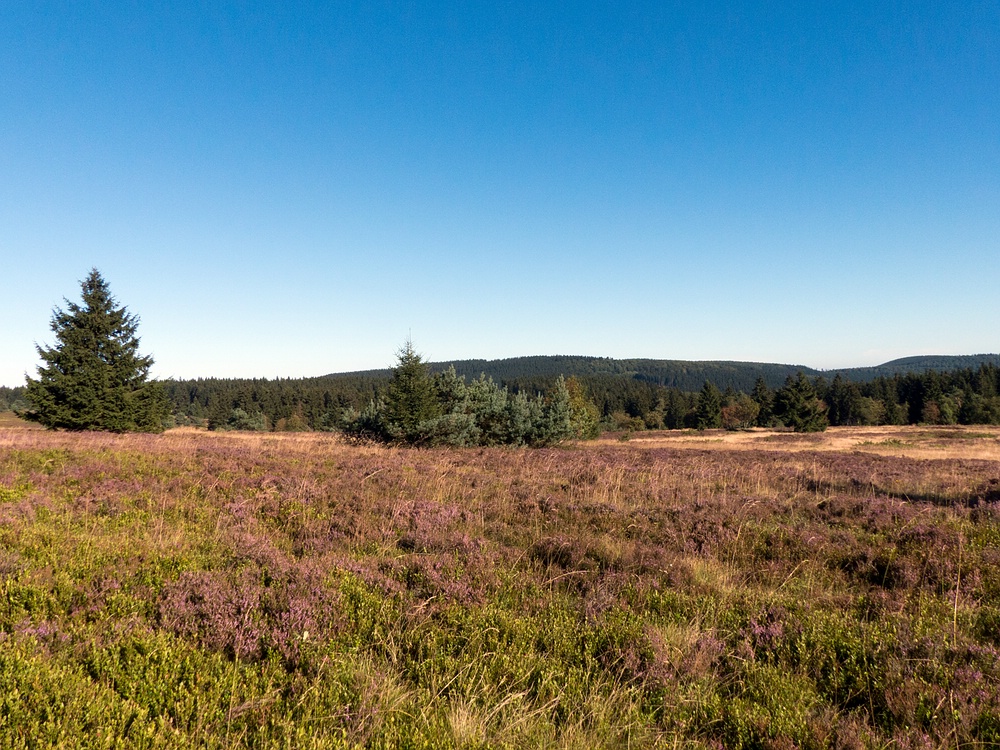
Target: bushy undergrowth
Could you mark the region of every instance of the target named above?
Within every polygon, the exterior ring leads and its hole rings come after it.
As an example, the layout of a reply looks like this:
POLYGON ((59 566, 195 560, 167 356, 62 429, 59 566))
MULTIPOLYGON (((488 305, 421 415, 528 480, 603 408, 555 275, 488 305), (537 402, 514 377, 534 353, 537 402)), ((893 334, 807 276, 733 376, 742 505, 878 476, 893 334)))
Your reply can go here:
POLYGON ((162 435, 78 435, 0 430, 0 748, 156 748, 529 747, 876 748, 988 747, 1000 743, 1000 465, 990 461, 891 458, 857 453, 648 449, 634 444, 572 449, 478 449, 435 451, 342 444, 330 436, 162 435))
POLYGON ((587 399, 578 383, 558 378, 548 395, 529 398, 525 392, 512 393, 484 375, 468 384, 456 374, 454 366, 434 376, 409 341, 401 351, 384 399, 374 398, 362 412, 345 411, 340 426, 346 436, 356 442, 378 441, 391 444, 428 447, 525 446, 551 446, 573 437, 597 437, 597 409, 587 399), (575 400, 569 387, 575 385, 575 400))

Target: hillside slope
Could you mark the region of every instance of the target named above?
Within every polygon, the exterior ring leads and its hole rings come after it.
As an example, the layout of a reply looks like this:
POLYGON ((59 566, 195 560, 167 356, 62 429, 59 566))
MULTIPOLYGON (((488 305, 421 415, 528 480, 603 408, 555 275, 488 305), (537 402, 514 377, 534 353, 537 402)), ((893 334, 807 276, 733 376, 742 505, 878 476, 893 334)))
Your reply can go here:
MULTIPOLYGON (((504 383, 526 383, 544 381, 562 375, 567 377, 618 376, 692 392, 699 390, 707 379, 721 389, 730 388, 750 392, 758 377, 762 377, 770 388, 780 387, 787 377, 801 370, 810 377, 823 376, 831 379, 838 374, 852 381, 866 382, 879 377, 920 373, 930 370, 945 371, 963 368, 976 368, 985 363, 1000 365, 1000 354, 978 354, 974 355, 942 356, 931 355, 902 358, 876 366, 822 371, 802 365, 727 361, 698 361, 643 359, 615 359, 603 357, 571 356, 532 356, 492 360, 475 359, 431 363, 431 368, 437 372, 453 365, 458 374, 470 379, 482 374, 504 383)), ((388 369, 332 374, 326 377, 337 379, 342 378, 381 379, 389 376, 388 369)))

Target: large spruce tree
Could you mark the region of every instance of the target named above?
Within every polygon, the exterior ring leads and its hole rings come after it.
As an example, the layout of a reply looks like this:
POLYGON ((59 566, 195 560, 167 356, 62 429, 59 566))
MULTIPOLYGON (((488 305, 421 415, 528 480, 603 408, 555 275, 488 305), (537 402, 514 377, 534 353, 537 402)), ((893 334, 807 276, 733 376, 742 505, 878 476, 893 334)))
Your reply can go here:
POLYGON ((385 417, 391 437, 402 442, 415 443, 422 442, 422 428, 426 422, 440 416, 441 408, 436 396, 430 370, 428 366, 414 348, 409 338, 398 354, 397 366, 393 370, 392 379, 389 384, 386 402, 385 417))
POLYGON ((706 380, 698 397, 697 406, 697 429, 717 428, 722 426, 722 394, 714 384, 706 380))
POLYGON ((827 405, 817 397, 815 388, 802 371, 798 371, 797 375, 788 377, 783 387, 777 391, 775 399, 775 412, 784 425, 798 432, 816 432, 823 431, 828 427, 827 405))
POLYGON ((36 347, 44 364, 38 366, 38 379, 27 378, 26 399, 31 406, 20 415, 52 429, 125 431, 161 431, 167 412, 167 402, 160 383, 146 379, 154 359, 139 354, 139 340, 136 336, 139 319, 117 304, 105 281, 96 269, 92 269, 82 284, 82 305, 67 301, 66 310, 55 308, 50 326, 58 341, 54 347, 36 347))

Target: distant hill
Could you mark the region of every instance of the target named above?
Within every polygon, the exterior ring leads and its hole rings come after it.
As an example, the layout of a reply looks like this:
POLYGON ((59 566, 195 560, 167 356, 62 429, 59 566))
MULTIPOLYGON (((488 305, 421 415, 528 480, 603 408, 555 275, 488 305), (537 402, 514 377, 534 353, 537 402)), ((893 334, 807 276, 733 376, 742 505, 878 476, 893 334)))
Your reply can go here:
MULTIPOLYGON (((760 375, 773 387, 781 386, 788 376, 802 370, 812 376, 822 374, 817 370, 799 365, 715 361, 707 362, 643 359, 617 359, 598 357, 556 355, 522 357, 494 360, 465 360, 428 363, 433 371, 442 371, 453 365, 457 374, 470 380, 483 374, 502 384, 522 385, 549 381, 561 375, 589 379, 623 378, 690 391, 698 391, 707 379, 722 389, 729 387, 749 392, 760 375)), ((385 369, 326 375, 330 379, 349 378, 370 378, 379 380, 390 376, 391 370, 385 369)))
POLYGON ((833 378, 838 372, 844 377, 857 382, 867 382, 880 377, 892 377, 896 375, 919 374, 930 371, 950 371, 958 369, 977 369, 983 364, 991 364, 1000 367, 1000 354, 978 354, 974 355, 927 355, 902 358, 872 367, 850 368, 824 372, 825 376, 833 378))
MULTIPOLYGON (((457 373, 471 380, 483 373, 498 382, 515 385, 546 381, 561 375, 603 380, 608 377, 623 377, 655 385, 662 385, 690 392, 699 390, 707 379, 723 390, 729 387, 749 393, 759 376, 772 388, 780 387, 789 375, 802 371, 810 377, 822 376, 831 379, 838 374, 853 381, 866 382, 876 378, 925 372, 929 370, 944 371, 966 368, 978 368, 981 364, 988 363, 1000 366, 1000 353, 950 356, 918 356, 899 359, 876 366, 822 371, 802 365, 723 361, 699 361, 640 359, 619 359, 579 356, 535 356, 490 360, 465 360, 429 363, 433 371, 441 371, 453 365, 457 373)), ((330 379, 351 378, 382 380, 390 375, 390 370, 385 369, 328 375, 330 379)))

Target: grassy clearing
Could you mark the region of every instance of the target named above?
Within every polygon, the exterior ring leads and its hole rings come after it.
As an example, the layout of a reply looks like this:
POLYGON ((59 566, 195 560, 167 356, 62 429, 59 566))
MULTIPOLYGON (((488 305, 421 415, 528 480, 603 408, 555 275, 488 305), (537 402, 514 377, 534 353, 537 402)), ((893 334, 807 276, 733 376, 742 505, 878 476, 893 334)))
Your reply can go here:
MULTIPOLYGON (((659 447, 680 449, 698 447, 727 451, 746 450, 777 450, 790 452, 813 451, 849 453, 858 450, 886 455, 920 458, 966 458, 1000 461, 1000 426, 956 426, 931 427, 895 426, 867 427, 832 427, 822 433, 805 434, 759 428, 744 431, 728 432, 720 430, 643 432, 630 436, 630 441, 647 448, 659 447)), ((614 438, 608 435, 592 445, 601 446, 610 443, 614 438)))
POLYGON ((968 457, 970 448, 988 453, 997 438, 894 428, 892 433, 835 432, 804 444, 793 436, 702 444, 664 438, 544 450, 479 449, 438 451, 346 446, 327 435, 209 434, 192 430, 156 435, 77 435, 0 428, 0 747, 194 748, 491 747, 915 748, 992 746, 1000 741, 1000 460, 968 457), (893 439, 922 454, 900 455, 893 439))
POLYGON ((27 429, 44 429, 39 425, 24 421, 16 416, 14 412, 10 411, 0 411, 0 429, 10 429, 14 428, 27 429))

